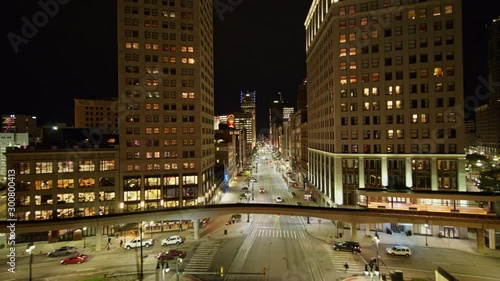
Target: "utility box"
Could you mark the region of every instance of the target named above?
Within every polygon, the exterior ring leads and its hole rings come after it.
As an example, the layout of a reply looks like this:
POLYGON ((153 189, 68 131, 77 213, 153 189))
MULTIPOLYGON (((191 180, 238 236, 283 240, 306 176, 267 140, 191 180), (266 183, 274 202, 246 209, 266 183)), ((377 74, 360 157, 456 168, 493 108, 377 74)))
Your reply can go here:
POLYGON ((400 270, 392 270, 391 269, 390 274, 391 281, 403 281, 403 272, 400 270))

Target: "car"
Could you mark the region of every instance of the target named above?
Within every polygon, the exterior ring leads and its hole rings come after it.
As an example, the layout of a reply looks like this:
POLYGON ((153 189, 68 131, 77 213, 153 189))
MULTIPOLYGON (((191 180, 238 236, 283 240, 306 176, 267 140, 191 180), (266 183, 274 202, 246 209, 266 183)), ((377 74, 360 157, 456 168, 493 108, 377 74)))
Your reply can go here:
POLYGON ((76 248, 72 246, 64 246, 47 253, 48 258, 49 257, 64 256, 76 253, 76 248))
POLYGON ((348 251, 354 253, 361 253, 361 248, 359 243, 358 242, 348 241, 344 241, 342 242, 338 242, 333 244, 332 248, 336 251, 348 251))
POLYGON ((283 201, 282 197, 278 196, 277 198, 276 196, 276 202, 279 203, 283 202, 283 201))
POLYGON ((159 253, 156 258, 161 261, 162 260, 169 260, 173 259, 177 257, 182 258, 183 258, 187 255, 183 252, 178 250, 172 249, 167 251, 159 253))
POLYGON ((86 261, 88 259, 88 255, 78 253, 64 259, 59 263, 63 265, 72 264, 79 264, 86 261))
POLYGON ((393 247, 386 248, 387 253, 393 256, 399 255, 400 256, 404 256, 408 257, 412 255, 411 249, 407 247, 398 245, 397 245, 393 247))
POLYGON ((256 178, 252 178, 251 181, 253 182, 257 182, 257 179, 256 178))
POLYGON ((183 243, 183 240, 180 235, 175 235, 164 239, 161 241, 161 245, 164 246, 178 244, 176 245, 183 243))
POLYGON ((266 189, 265 191, 264 187, 260 187, 259 192, 260 193, 266 193, 266 189))

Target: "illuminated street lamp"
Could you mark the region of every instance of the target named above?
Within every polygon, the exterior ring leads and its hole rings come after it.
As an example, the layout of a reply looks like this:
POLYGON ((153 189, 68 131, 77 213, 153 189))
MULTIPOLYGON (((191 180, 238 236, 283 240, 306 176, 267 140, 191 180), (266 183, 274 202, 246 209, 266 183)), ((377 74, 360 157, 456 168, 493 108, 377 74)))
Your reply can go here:
POLYGON ((35 245, 32 245, 32 242, 31 245, 27 250, 26 248, 26 254, 27 252, 30 256, 29 271, 29 281, 32 281, 32 271, 33 255, 35 247, 35 245))
POLYGON ((85 234, 87 227, 83 227, 82 230, 83 244, 83 248, 87 247, 86 246, 85 239, 85 234))

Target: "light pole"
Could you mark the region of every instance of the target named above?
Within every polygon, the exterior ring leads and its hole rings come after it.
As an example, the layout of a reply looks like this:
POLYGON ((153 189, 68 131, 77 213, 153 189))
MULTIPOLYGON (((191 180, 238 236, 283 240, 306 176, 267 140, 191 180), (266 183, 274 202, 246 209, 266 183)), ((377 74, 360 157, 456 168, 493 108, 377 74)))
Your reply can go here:
POLYGON ((375 239, 374 240, 376 244, 376 249, 377 257, 376 255, 377 261, 376 259, 377 266, 377 270, 378 272, 380 267, 379 264, 379 244, 380 240, 377 236, 373 238, 375 239))
POLYGON ((27 252, 30 256, 29 271, 29 281, 32 281, 32 271, 33 255, 35 247, 36 246, 31 244, 33 243, 30 243, 30 245, 28 249, 26 249, 26 254, 27 252))
POLYGON ((425 234, 426 241, 425 245, 428 246, 428 237, 427 239, 428 235, 428 224, 425 224, 426 233, 425 234))
POLYGON ((83 248, 87 247, 86 246, 85 239, 85 234, 87 227, 83 227, 82 230, 83 244, 83 248))
POLYGON ((252 181, 252 201, 255 200, 254 197, 254 181, 252 181))
POLYGON ((151 221, 149 225, 150 226, 150 230, 151 238, 153 238, 153 231, 154 221, 151 221))

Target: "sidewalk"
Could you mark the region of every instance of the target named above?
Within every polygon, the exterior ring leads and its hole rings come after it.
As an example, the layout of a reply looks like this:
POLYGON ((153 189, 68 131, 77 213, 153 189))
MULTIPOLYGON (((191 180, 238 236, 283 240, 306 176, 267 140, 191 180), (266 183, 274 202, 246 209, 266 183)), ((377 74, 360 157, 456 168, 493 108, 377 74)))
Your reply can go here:
MULTIPOLYGON (((398 233, 388 234, 382 231, 378 231, 380 241, 378 245, 401 245, 413 248, 419 247, 440 248, 454 249, 468 254, 479 255, 483 254, 477 253, 477 249, 475 233, 469 233, 469 239, 459 239, 441 238, 434 236, 430 236, 418 235, 408 236, 404 233, 398 233), (426 241, 428 246, 426 246, 426 241)), ((375 249, 376 247, 373 238, 375 231, 370 231, 370 237, 365 237, 365 230, 357 230, 357 239, 352 239, 351 230, 339 228, 338 231, 343 233, 342 238, 337 238, 337 228, 333 221, 325 220, 324 219, 311 217, 307 225, 307 218, 303 218, 307 233, 329 244, 342 241, 356 241, 360 243, 362 249, 375 249)), ((500 251, 486 248, 485 256, 488 256, 500 258, 500 251)), ((385 247, 382 246, 379 250, 379 254, 383 259, 385 252, 385 247)), ((405 277, 422 277, 420 276, 412 276, 412 273, 405 273, 405 277)), ((361 255, 361 258, 365 264, 369 262, 361 255)), ((350 277, 345 274, 345 278, 350 277)))

